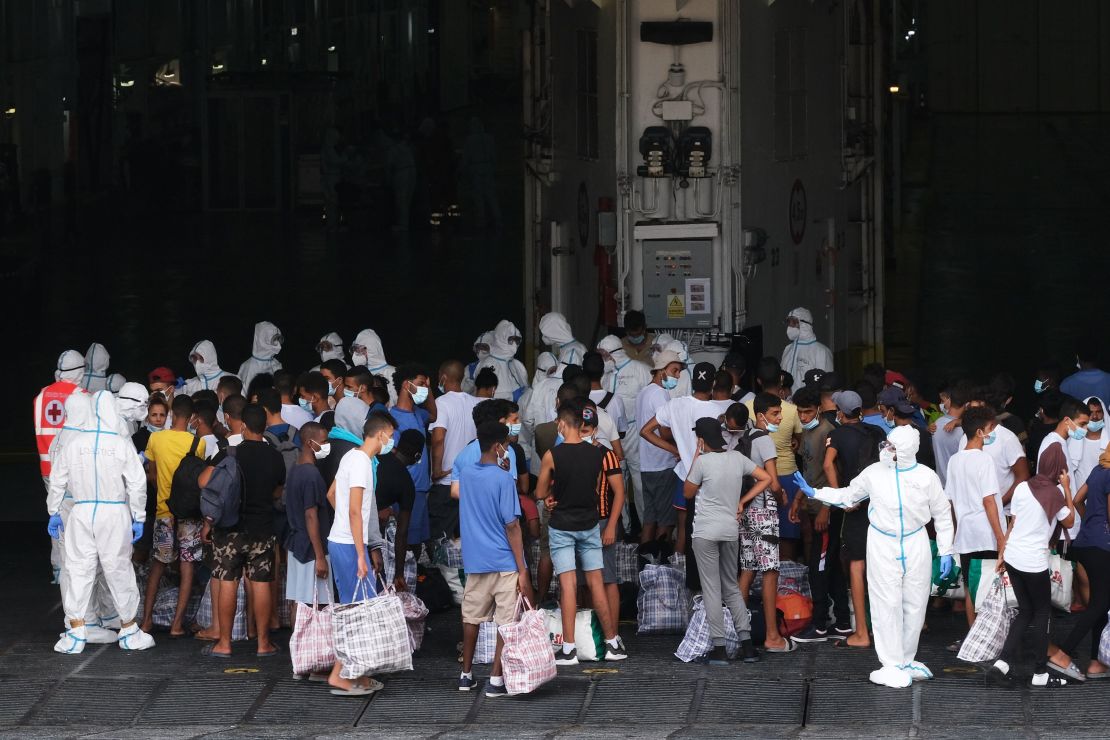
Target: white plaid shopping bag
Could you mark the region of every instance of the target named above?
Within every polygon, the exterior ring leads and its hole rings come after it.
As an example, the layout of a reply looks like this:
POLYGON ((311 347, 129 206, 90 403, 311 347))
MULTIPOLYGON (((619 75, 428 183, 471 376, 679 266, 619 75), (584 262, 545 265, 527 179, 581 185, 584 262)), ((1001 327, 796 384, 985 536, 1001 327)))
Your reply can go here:
POLYGON ((1108 623, 1101 633, 1098 651, 1098 660, 1105 665, 1110 665, 1110 623, 1108 623))
POLYGON ((961 645, 958 655, 958 659, 969 662, 983 662, 997 659, 1000 655, 1008 634, 1011 623, 1017 611, 1007 605, 1005 590, 1001 578, 996 578, 989 594, 984 598, 980 608, 977 612, 975 621, 961 645))
POLYGON ((319 673, 331 669, 336 659, 332 623, 332 605, 326 605, 322 611, 319 607, 318 589, 314 589, 314 600, 311 606, 300 603, 296 604, 297 613, 296 624, 289 643, 293 672, 299 674, 319 673))
MULTIPOLYGON (((236 597, 236 608, 231 637, 233 641, 242 641, 248 638, 246 618, 246 595, 244 583, 240 579, 236 597)), ((210 579, 198 606, 194 621, 203 628, 210 628, 212 624, 213 606, 213 600, 212 585, 216 579, 210 579)))
POLYGON ((640 591, 637 597, 638 621, 638 634, 682 634, 688 626, 691 608, 689 592, 686 588, 684 575, 669 565, 647 565, 640 573, 640 591))
MULTIPOLYGON (((687 663, 698 660, 706 656, 711 650, 713 646, 708 622, 702 597, 698 595, 693 598, 693 611, 684 637, 675 653, 676 657, 687 663)), ((724 611, 724 621, 726 634, 725 641, 726 652, 729 658, 734 658, 739 650, 740 642, 731 613, 727 607, 723 607, 724 611)))
POLYGON ((518 620, 512 623, 501 625, 497 628, 503 640, 502 665, 507 692, 511 695, 529 693, 556 677, 557 669, 542 611, 534 609, 522 595, 518 600, 518 620))
POLYGON ((615 548, 615 558, 618 583, 638 583, 639 563, 638 544, 632 543, 617 542, 615 548))
POLYGON ((332 619, 334 642, 337 659, 342 663, 341 678, 352 679, 371 674, 394 672, 413 669, 409 634, 401 601, 390 587, 379 596, 372 599, 373 589, 364 578, 356 588, 356 595, 362 593, 362 601, 336 606, 333 610, 332 619))
POLYGON ((496 647, 497 626, 492 622, 484 622, 479 625, 479 631, 473 659, 473 663, 487 665, 492 663, 495 655, 496 647))
POLYGON ((425 631, 425 623, 429 610, 421 599, 417 597, 413 591, 397 592, 396 596, 400 599, 407 626, 411 651, 415 652, 421 647, 425 631))

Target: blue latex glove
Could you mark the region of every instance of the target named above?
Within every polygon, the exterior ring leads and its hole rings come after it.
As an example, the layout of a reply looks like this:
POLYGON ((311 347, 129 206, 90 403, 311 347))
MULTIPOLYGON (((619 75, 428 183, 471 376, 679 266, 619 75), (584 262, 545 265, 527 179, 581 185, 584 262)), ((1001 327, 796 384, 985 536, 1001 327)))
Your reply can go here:
POLYGON ((954 563, 953 555, 946 555, 941 557, 939 565, 939 575, 942 580, 947 579, 952 570, 954 563))
POLYGON ((815 497, 816 492, 804 478, 800 471, 794 473, 792 477, 793 482, 797 485, 798 489, 802 491, 807 497, 811 498, 815 497))
POLYGON ((139 541, 143 534, 144 527, 143 523, 137 522, 133 522, 131 526, 133 537, 131 541, 133 544, 139 541))
POLYGON ((47 531, 51 538, 58 539, 64 528, 59 514, 56 514, 49 517, 47 531))

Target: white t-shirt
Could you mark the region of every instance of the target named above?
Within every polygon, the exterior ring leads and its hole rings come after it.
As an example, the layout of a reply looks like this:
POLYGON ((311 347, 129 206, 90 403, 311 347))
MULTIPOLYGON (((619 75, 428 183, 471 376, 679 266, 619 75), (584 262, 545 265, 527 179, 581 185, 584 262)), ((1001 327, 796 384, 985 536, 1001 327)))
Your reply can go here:
MULTIPOLYGON (((618 434, 624 434, 627 430, 628 424, 624 410, 623 402, 618 395, 614 394, 608 406, 602 409, 610 416, 618 434)), ((607 394, 607 391, 599 389, 597 390, 592 390, 589 395, 590 399, 600 406, 601 402, 607 394)))
MULTIPOLYGON (((452 391, 436 398, 437 419, 430 425, 430 429, 445 429, 441 470, 451 471, 456 456, 469 442, 476 438, 476 431, 472 416, 473 409, 482 399, 465 393, 452 391)), ((449 484, 450 474, 433 482, 437 484, 449 484)))
POLYGON ((611 450, 613 449, 612 441, 619 438, 617 427, 609 413, 599 407, 598 409, 598 422, 596 432, 594 436, 597 441, 607 448, 611 450))
MULTIPOLYGON (((657 413, 670 399, 669 393, 660 386, 654 383, 650 383, 641 390, 636 399, 636 417, 641 427, 658 414, 657 413)), ((644 440, 639 451, 641 472, 658 472, 666 470, 673 470, 678 461, 672 454, 644 440)))
MULTIPOLYGON (((765 433, 752 440, 751 447, 751 458, 753 463, 762 468, 768 461, 777 460, 778 454, 774 438, 765 433)), ((749 508, 765 509, 765 500, 770 495, 770 490, 766 489, 765 493, 757 496, 748 503, 749 508)), ((749 435, 757 430, 748 430, 749 435)))
POLYGON ((757 466, 740 452, 730 451, 701 454, 693 463, 688 480, 698 486, 695 517, 692 526, 692 537, 717 541, 736 541, 739 537, 737 522, 737 511, 742 492, 743 476, 752 474, 757 466))
POLYGON ((280 414, 283 421, 292 427, 297 430, 306 423, 313 421, 313 413, 306 411, 297 404, 282 404, 280 414))
POLYGON ((220 451, 218 443, 219 441, 215 434, 211 434, 202 436, 202 440, 205 446, 205 459, 210 459, 216 456, 220 451))
POLYGON ((951 432, 945 431, 945 426, 953 420, 951 416, 945 415, 936 421, 936 431, 932 436, 933 451, 936 463, 936 471, 943 485, 947 482, 947 467, 951 458, 966 445, 966 439, 959 424, 951 432))
POLYGON ((1032 472, 1035 474, 1039 468, 1040 458, 1049 447, 1055 443, 1059 443, 1064 451, 1065 457, 1067 457, 1067 449, 1068 441, 1054 430, 1046 434, 1039 447, 1036 459, 1037 467, 1032 472))
POLYGON ((705 417, 718 418, 727 406, 727 402, 703 401, 690 395, 672 399, 656 411, 655 416, 659 425, 670 429, 681 457, 675 469, 675 473, 681 480, 685 480, 696 450, 697 442, 693 429, 698 420, 705 417))
POLYGON ((1104 429, 1098 439, 1069 440, 1066 447, 1066 452, 1072 474, 1072 485, 1074 491, 1078 491, 1098 464, 1099 457, 1106 448, 1110 434, 1104 429))
POLYGON ((997 543, 983 503, 984 497, 993 496, 1001 524, 1005 527, 1002 498, 993 461, 984 450, 963 450, 953 455, 948 464, 948 474, 945 486, 945 494, 952 504, 956 517, 956 532, 954 540, 955 553, 967 553, 997 550, 997 543))
POLYGON ((344 544, 354 544, 348 514, 350 503, 350 488, 355 487, 364 488, 361 508, 364 543, 370 543, 369 530, 371 525, 377 527, 377 510, 374 493, 374 477, 373 464, 369 456, 357 447, 349 451, 342 458, 335 477, 335 517, 328 537, 329 541, 344 544))
MULTIPOLYGON (((1034 496, 1027 482, 1023 482, 1016 487, 1011 503, 1011 511, 1013 518, 1004 553, 1004 561, 1018 570, 1028 573, 1036 573, 1044 571, 1048 568, 1048 542, 1055 529, 1055 522, 1049 522, 1044 510, 1034 496)), ((1063 521, 1071 512, 1065 505, 1056 515, 1056 521, 1063 521)))
MULTIPOLYGON (((997 425, 995 429, 996 439, 995 443, 985 446, 984 451, 994 460, 998 484, 1004 495, 1014 483, 1014 476, 1012 468, 1025 454, 1020 441, 1014 433, 1002 425, 997 425)), ((966 436, 961 430, 958 449, 963 450, 967 443, 966 436)))

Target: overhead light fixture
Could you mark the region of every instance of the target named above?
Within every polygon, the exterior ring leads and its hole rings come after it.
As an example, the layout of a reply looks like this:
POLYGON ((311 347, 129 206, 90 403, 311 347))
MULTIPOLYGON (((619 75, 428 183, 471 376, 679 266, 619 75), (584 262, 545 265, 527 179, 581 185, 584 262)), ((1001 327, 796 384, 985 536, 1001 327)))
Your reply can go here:
POLYGON ((218 72, 223 70, 225 66, 221 63, 216 63, 211 66, 213 67, 212 68, 213 72, 218 72))
POLYGON ((436 29, 434 27, 430 27, 426 30, 428 34, 434 34, 436 33, 436 29))
POLYGON ((298 34, 298 28, 294 26, 295 27, 291 27, 290 31, 290 35, 293 36, 297 36, 298 34))
POLYGON ((4 110, 4 114, 7 118, 11 118, 15 116, 16 112, 17 112, 15 107, 10 107, 4 110))
POLYGON ((895 85, 891 85, 889 88, 889 92, 892 94, 898 94, 900 91, 900 86, 896 84, 895 85))
POLYGON ((261 64, 262 66, 266 66, 268 63, 268 59, 266 58, 262 58, 261 60, 261 64))
POLYGON ((337 49, 336 45, 332 45, 327 48, 328 53, 335 53, 337 49))
POLYGON ((119 86, 122 88, 129 88, 133 87, 135 83, 134 79, 124 79, 126 80, 121 80, 119 86))

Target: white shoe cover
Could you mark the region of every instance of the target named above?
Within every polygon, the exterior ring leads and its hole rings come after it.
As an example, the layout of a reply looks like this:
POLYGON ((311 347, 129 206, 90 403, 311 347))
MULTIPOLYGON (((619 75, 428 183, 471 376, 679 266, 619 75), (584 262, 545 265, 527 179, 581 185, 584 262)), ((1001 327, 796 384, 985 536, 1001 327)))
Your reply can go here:
POLYGON ((128 650, 144 650, 153 647, 155 644, 154 638, 149 634, 139 629, 138 625, 134 623, 119 632, 118 643, 121 649, 128 650))
POLYGON ((109 629, 96 625, 88 625, 84 626, 87 633, 87 641, 91 644, 110 644, 116 642, 118 638, 117 633, 109 629))
POLYGON ((67 654, 77 654, 82 653, 86 646, 87 642, 86 628, 83 626, 68 629, 65 633, 62 633, 59 640, 53 647, 56 652, 67 654))
POLYGON ((912 680, 908 673, 894 666, 889 666, 871 672, 869 677, 871 682, 876 684, 893 688, 905 688, 911 686, 912 680))
POLYGON ((901 670, 911 677, 912 681, 920 681, 932 679, 934 676, 930 669, 922 663, 918 661, 913 661, 900 667, 901 670))

